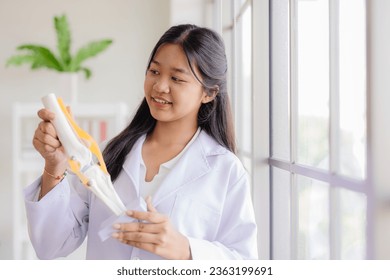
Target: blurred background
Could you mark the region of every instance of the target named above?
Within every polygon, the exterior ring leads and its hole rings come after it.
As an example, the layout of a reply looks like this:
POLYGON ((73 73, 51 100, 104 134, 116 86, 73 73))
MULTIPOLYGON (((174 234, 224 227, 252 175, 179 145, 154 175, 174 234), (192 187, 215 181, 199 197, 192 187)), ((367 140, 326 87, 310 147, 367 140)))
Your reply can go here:
MULTIPOLYGON (((99 142, 112 137, 126 125, 143 96, 143 83, 146 64, 151 51, 160 36, 173 24, 191 23, 214 29, 224 37, 229 66, 228 83, 235 120, 239 155, 250 176, 258 229, 260 259, 390 259, 390 174, 387 170, 387 160, 390 156, 389 144, 390 98, 390 82, 385 73, 390 73, 388 50, 390 46, 390 2, 385 0, 90 0, 39 1, 0 0, 0 114, 3 135, 0 139, 0 259, 36 259, 28 238, 22 193, 23 188, 41 174, 42 161, 30 145, 37 122, 36 111, 41 107, 39 98, 51 92, 62 95, 72 90, 72 82, 56 71, 41 69, 33 71, 26 65, 21 67, 5 66, 7 59, 16 53, 16 47, 22 44, 44 45, 55 51, 57 44, 52 17, 67 14, 72 38, 72 53, 90 41, 112 38, 113 42, 105 51, 84 63, 92 72, 92 77, 87 81, 81 73, 76 76, 77 100, 72 102, 73 111, 81 126, 87 129, 99 142)), ((84 259, 84 246, 67 258, 84 259)))

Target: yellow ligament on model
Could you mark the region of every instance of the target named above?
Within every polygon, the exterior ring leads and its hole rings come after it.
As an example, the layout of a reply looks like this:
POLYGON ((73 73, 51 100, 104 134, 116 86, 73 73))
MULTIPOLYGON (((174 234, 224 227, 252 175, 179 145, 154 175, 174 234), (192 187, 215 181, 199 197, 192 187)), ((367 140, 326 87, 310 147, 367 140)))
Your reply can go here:
MULTIPOLYGON (((79 127, 70 114, 66 108, 61 98, 57 99, 59 105, 70 125, 73 129, 78 138, 82 140, 85 145, 90 145, 86 147, 91 151, 91 153, 97 157, 99 167, 106 175, 108 172, 101 152, 98 145, 91 135, 90 135, 85 131, 79 127)), ((71 171, 78 176, 78 177, 83 184, 88 187, 88 183, 89 179, 81 172, 80 167, 80 163, 77 161, 70 158, 68 161, 71 171)))

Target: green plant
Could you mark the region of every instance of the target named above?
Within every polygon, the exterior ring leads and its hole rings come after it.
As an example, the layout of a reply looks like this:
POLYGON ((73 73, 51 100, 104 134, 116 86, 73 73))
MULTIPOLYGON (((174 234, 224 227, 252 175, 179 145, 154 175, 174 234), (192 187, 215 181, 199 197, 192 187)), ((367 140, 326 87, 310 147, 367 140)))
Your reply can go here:
POLYGON ((91 42, 78 50, 75 55, 72 56, 70 51, 71 43, 71 35, 66 15, 63 15, 58 17, 54 17, 54 22, 57 38, 57 42, 58 56, 57 56, 45 46, 28 44, 21 45, 17 47, 17 50, 25 53, 21 54, 15 55, 7 59, 6 66, 14 65, 19 66, 23 64, 31 64, 31 69, 34 70, 40 68, 46 68, 55 70, 61 72, 77 72, 81 71, 84 72, 86 79, 89 79, 92 73, 90 69, 82 65, 83 62, 88 59, 95 56, 105 50, 113 41, 108 39, 91 42))

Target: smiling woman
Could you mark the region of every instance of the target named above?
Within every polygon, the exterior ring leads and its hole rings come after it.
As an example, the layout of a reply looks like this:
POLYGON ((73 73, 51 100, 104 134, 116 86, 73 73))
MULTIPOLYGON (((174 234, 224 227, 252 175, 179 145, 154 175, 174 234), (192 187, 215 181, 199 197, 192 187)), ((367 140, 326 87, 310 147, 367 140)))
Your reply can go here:
POLYGON ((195 131, 197 126, 197 114, 202 103, 211 102, 214 96, 208 96, 204 90, 202 85, 195 77, 192 73, 184 52, 180 46, 173 44, 162 45, 156 53, 155 59, 152 62, 147 72, 144 85, 146 98, 152 115, 155 119, 165 122, 169 121, 169 123, 177 128, 179 126, 190 127, 195 131))
MULTIPOLYGON (((26 189, 26 206, 30 227, 30 238, 39 257, 49 259, 68 255, 78 247, 88 235, 87 259, 257 259, 257 228, 253 209, 247 172, 235 155, 234 133, 226 84, 227 63, 223 41, 217 33, 209 29, 187 24, 171 27, 160 39, 153 50, 148 63, 144 85, 145 96, 132 121, 121 133, 109 142, 104 151, 104 158, 115 188, 128 210, 125 216, 118 219, 97 199, 72 176, 68 176, 60 182, 45 174, 26 189), (45 225, 53 225, 60 216, 63 221, 56 229, 45 225), (109 240, 102 238, 102 232, 114 231, 109 240), (37 199, 38 192, 44 195, 37 199)), ((34 142, 35 147, 45 159, 45 168, 53 174, 63 173, 66 167, 64 153, 54 128, 50 122, 55 116, 43 108, 39 113, 42 120, 35 133, 34 142)))

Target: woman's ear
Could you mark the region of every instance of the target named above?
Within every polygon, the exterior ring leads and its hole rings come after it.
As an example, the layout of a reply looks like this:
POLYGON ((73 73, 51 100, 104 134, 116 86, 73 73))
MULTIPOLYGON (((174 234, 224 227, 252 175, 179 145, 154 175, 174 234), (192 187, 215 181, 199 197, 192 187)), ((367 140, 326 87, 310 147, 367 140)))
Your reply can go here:
POLYGON ((214 100, 219 92, 219 86, 217 85, 216 84, 213 88, 208 90, 204 92, 204 95, 202 101, 203 104, 208 103, 214 100))

